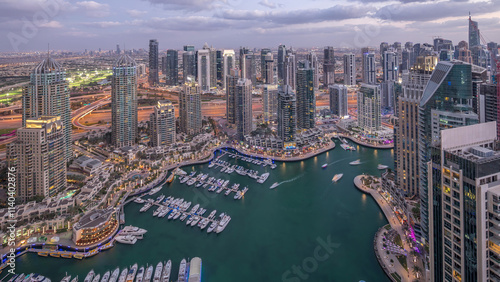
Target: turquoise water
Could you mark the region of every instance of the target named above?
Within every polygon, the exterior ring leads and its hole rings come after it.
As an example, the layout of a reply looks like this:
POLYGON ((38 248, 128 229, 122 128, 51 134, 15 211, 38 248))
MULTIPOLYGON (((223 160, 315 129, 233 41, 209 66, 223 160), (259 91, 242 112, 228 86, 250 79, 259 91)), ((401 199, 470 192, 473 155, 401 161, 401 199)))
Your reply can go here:
POLYGON ((376 167, 380 163, 392 166, 392 150, 375 150, 358 146, 358 151, 348 152, 338 148, 308 160, 291 163, 279 163, 274 171, 225 156, 221 159, 263 172, 268 171, 272 173, 264 185, 246 176, 221 173, 216 168, 208 169, 208 164, 183 168, 188 172, 194 170, 239 183, 250 188, 243 200, 233 200, 233 194, 227 196, 179 183, 178 178, 171 184, 166 184, 160 193, 182 198, 200 204, 209 212, 214 209, 231 214, 232 220, 221 234, 209 233, 194 227, 188 227, 182 222, 153 217, 154 207, 145 213, 139 213, 140 205, 132 202, 125 207, 126 223, 147 229, 148 233, 134 245, 119 245, 96 256, 82 261, 38 256, 31 253, 20 257, 17 262, 17 273, 37 272, 59 281, 66 273, 79 276, 81 280, 91 268, 101 274, 118 266, 122 268, 136 263, 140 265, 153 264, 171 259, 173 263, 172 280, 176 279, 179 264, 182 258, 200 257, 203 261, 202 281, 360 281, 389 281, 377 261, 373 249, 373 240, 376 230, 388 222, 374 200, 358 191, 353 184, 353 178, 363 172, 380 175, 376 167), (343 179, 333 185, 331 179, 335 173, 344 173, 343 179), (352 167, 347 163, 360 158, 362 165, 352 167), (274 190, 268 188, 275 182, 283 183, 274 190), (331 242, 331 247, 325 249, 321 242, 331 242), (325 163, 330 164, 325 170, 320 167, 325 163))

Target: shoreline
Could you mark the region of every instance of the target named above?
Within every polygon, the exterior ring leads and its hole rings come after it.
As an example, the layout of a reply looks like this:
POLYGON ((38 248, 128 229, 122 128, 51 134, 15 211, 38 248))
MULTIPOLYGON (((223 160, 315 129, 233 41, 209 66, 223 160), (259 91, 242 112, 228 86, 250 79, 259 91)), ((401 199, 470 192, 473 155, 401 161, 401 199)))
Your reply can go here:
POLYGON ((361 141, 353 137, 339 133, 338 132, 338 136, 343 137, 341 138, 346 138, 359 145, 374 149, 394 149, 394 143, 393 143, 390 145, 372 145, 361 141))
MULTIPOLYGON (((394 217, 395 216, 390 214, 392 210, 390 208, 387 202, 386 203, 382 202, 385 201, 379 193, 375 190, 367 187, 361 182, 361 178, 366 175, 357 175, 353 180, 354 186, 362 193, 371 195, 384 215, 384 216, 388 222, 388 225, 400 235, 403 240, 405 234, 401 234, 402 227, 400 223, 392 217, 392 221, 390 216, 394 217)), ((400 277, 402 281, 410 281, 409 276, 409 270, 405 271, 408 272, 403 274, 395 270, 392 272, 388 272, 391 266, 394 270, 394 266, 387 265, 378 252, 380 251, 377 247, 380 234, 382 234, 385 226, 381 226, 375 234, 374 239, 374 251, 378 261, 384 272, 391 281, 397 281, 392 275, 392 273, 397 273, 400 277), (408 280, 405 278, 408 277, 408 280)), ((405 252, 408 248, 406 241, 403 241, 404 247, 405 252)), ((410 270, 410 264, 407 264, 407 266, 410 270)), ((407 258, 407 263, 408 263, 408 256, 407 258)))

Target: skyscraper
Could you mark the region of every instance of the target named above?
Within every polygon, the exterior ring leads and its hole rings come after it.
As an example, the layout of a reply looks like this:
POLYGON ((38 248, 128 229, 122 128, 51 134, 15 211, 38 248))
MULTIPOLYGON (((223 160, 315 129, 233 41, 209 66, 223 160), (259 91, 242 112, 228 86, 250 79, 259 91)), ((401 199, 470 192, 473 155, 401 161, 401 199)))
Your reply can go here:
POLYGON ((270 52, 266 54, 265 59, 264 69, 262 78, 266 85, 267 84, 274 84, 274 61, 273 56, 271 52, 270 52))
POLYGON ((345 54, 343 58, 344 74, 344 84, 347 85, 356 85, 356 72, 355 59, 355 55, 351 53, 349 54, 345 54))
POLYGON ((261 76, 260 76, 262 80, 265 76, 265 72, 266 68, 265 63, 266 65, 266 55, 268 54, 272 54, 271 50, 268 48, 263 48, 260 53, 260 57, 261 67, 260 65, 261 76))
POLYGON ((226 76, 226 117, 228 124, 236 125, 237 106, 236 95, 237 88, 236 90, 236 88, 238 83, 239 77, 237 73, 236 74, 235 69, 234 68, 230 74, 226 76))
POLYGON ((362 78, 362 82, 366 84, 376 84, 376 70, 375 55, 372 51, 371 53, 367 52, 362 54, 362 72, 363 76, 362 78))
POLYGON ((153 111, 150 115, 150 122, 149 126, 151 143, 153 147, 169 145, 176 142, 176 130, 175 113, 175 109, 171 101, 167 100, 158 101, 157 105, 153 108, 153 111))
POLYGON ((309 129, 315 127, 315 116, 316 102, 314 90, 313 75, 313 70, 310 66, 309 61, 305 60, 298 63, 297 76, 296 100, 297 108, 297 127, 300 129, 309 129))
POLYGON ((471 49, 474 47, 479 46, 481 45, 480 38, 480 32, 477 21, 473 21, 472 22, 471 17, 469 14, 469 42, 468 40, 469 48, 471 49))
POLYGON ((244 136, 249 135, 252 131, 253 124, 252 101, 252 88, 251 81, 247 79, 243 78, 244 79, 239 79, 236 85, 235 97, 236 103, 236 114, 237 136, 238 140, 244 140, 244 136))
POLYGON ((294 142, 295 138, 295 134, 297 129, 297 114, 296 101, 295 94, 289 86, 285 86, 279 91, 278 102, 278 136, 283 142, 284 148, 290 147, 289 144, 294 142))
MULTIPOLYGON (((474 124, 478 122, 477 116, 469 105, 472 105, 472 74, 471 65, 456 61, 448 62, 444 61, 437 64, 424 90, 419 106, 419 179, 421 206, 421 223, 424 239, 429 240, 429 246, 434 252, 429 254, 433 261, 441 261, 442 255, 441 251, 443 247, 441 237, 442 230, 440 226, 442 212, 440 191, 442 187, 436 183, 429 183, 429 179, 432 175, 432 148, 440 143, 441 130, 474 124)), ((435 272, 434 281, 439 281, 443 276, 442 271, 435 272)))
POLYGON ((150 86, 155 86, 159 84, 159 68, 158 47, 158 41, 155 39, 151 39, 149 42, 149 73, 148 82, 150 86))
POLYGON ((178 54, 177 50, 175 50, 169 49, 168 51, 167 49, 167 54, 165 58, 164 73, 166 76, 166 84, 169 85, 173 86, 178 84, 178 54))
MULTIPOLYGON (((239 52, 239 68, 242 72, 245 68, 244 62, 245 60, 245 55, 250 53, 250 50, 246 47, 240 47, 239 52)), ((244 77, 243 74, 242 76, 244 77)))
POLYGON ((285 66, 286 50, 286 46, 284 45, 279 45, 278 48, 277 69, 278 77, 278 81, 280 82, 284 80, 285 76, 285 66))
POLYGON ((396 53, 392 51, 385 51, 383 55, 383 80, 384 82, 393 81, 397 81, 398 79, 398 66, 399 66, 397 53, 396 53))
POLYGON ((389 50, 389 44, 386 42, 382 42, 380 45, 380 62, 383 67, 384 65, 384 53, 389 50))
POLYGON ((217 50, 214 48, 212 47, 208 48, 208 49, 210 53, 209 55, 210 59, 210 83, 211 87, 217 87, 217 50))
POLYGON ((297 64, 296 57, 292 49, 288 50, 287 49, 287 54, 285 60, 285 68, 286 72, 285 74, 285 78, 282 84, 282 86, 288 85, 292 90, 296 90, 296 76, 297 64))
POLYGON ((410 71, 403 73, 402 94, 398 99, 397 106, 399 109, 398 122, 394 129, 395 141, 395 157, 397 161, 395 166, 396 176, 396 182, 403 191, 405 191, 408 197, 418 196, 419 191, 418 140, 418 132, 419 104, 422 97, 425 86, 426 86, 437 63, 437 57, 433 56, 422 56, 417 58, 417 62, 410 71))
MULTIPOLYGON (((217 80, 221 81, 223 83, 224 80, 223 75, 223 50, 218 50, 216 51, 217 61, 217 80)), ((236 61, 234 61, 234 64, 236 64, 236 61)))
POLYGON ((432 147, 432 160, 428 166, 432 168, 432 177, 429 177, 429 185, 440 189, 433 189, 435 205, 441 208, 439 217, 434 216, 434 220, 429 233, 435 241, 442 242, 438 245, 430 243, 430 254, 438 253, 438 256, 430 256, 431 274, 435 281, 495 281, 500 279, 500 238, 499 225, 500 213, 498 207, 500 203, 500 152, 496 143, 496 126, 494 122, 441 130, 441 141, 432 147))
POLYGON ((480 85, 480 90, 478 107, 478 111, 479 119, 481 123, 486 122, 497 121, 498 128, 497 132, 499 135, 497 139, 500 139, 500 98, 497 92, 497 85, 488 83, 484 83, 480 85))
POLYGON ((193 77, 188 77, 186 82, 184 84, 183 91, 180 92, 179 104, 180 114, 179 113, 180 121, 180 125, 181 131, 189 135, 195 135, 201 132, 202 128, 201 101, 201 90, 199 84, 195 81, 193 77))
POLYGON ((256 81, 257 74, 256 67, 256 61, 255 57, 256 57, 253 53, 243 54, 243 68, 241 69, 242 73, 242 77, 245 78, 250 79, 252 83, 252 85, 255 85, 256 81))
POLYGON ((277 116, 278 104, 277 106, 278 100, 278 84, 270 85, 264 84, 266 85, 263 85, 262 95, 263 105, 263 118, 264 122, 271 122, 276 120, 277 116))
POLYGON ((330 112, 338 117, 343 117, 348 115, 348 87, 344 85, 339 84, 329 85, 328 91, 329 89, 330 105, 330 112))
POLYGON ((329 46, 328 46, 324 48, 324 54, 323 75, 323 83, 325 87, 329 87, 327 86, 335 83, 335 62, 334 51, 333 47, 329 46))
POLYGON ((360 92, 359 90, 357 99, 358 115, 358 126, 368 133, 373 133, 380 130, 381 124, 381 107, 380 86, 376 85, 361 84, 360 92))
POLYGON ((131 146, 136 143, 138 122, 137 109, 138 102, 137 97, 137 77, 136 62, 126 54, 120 56, 115 63, 113 69, 111 97, 112 95, 112 142, 115 147, 131 146))
POLYGON ((197 65, 198 83, 199 84, 202 91, 209 91, 211 87, 211 77, 210 54, 210 50, 208 49, 200 49, 202 50, 198 50, 197 57, 198 61, 197 65))
POLYGON ((184 51, 182 55, 183 63, 183 81, 186 82, 189 76, 196 77, 196 71, 197 73, 196 64, 196 55, 194 50, 194 46, 190 45, 187 45, 183 47, 183 51, 184 51))
POLYGON ((319 61, 317 56, 315 52, 313 51, 312 51, 307 55, 307 59, 310 63, 311 68, 313 68, 313 76, 314 88, 317 89, 319 88, 319 61))
POLYGON ((236 65, 235 57, 235 53, 234 50, 224 50, 223 53, 223 89, 226 89, 226 79, 229 74, 230 76, 230 71, 235 69, 236 65))
POLYGON ((66 71, 53 58, 48 57, 38 64, 30 74, 30 80, 28 85, 23 88, 22 111, 22 126, 25 127, 27 119, 35 119, 44 116, 60 116, 63 127, 65 143, 65 156, 68 161, 71 157, 72 153, 71 144, 72 144, 71 135, 72 126, 71 121, 71 115, 69 85, 66 79, 66 71))
POLYGON ((65 138, 64 125, 60 116, 41 116, 31 119, 27 119, 23 128, 18 129, 16 133, 17 139, 9 145, 8 150, 9 167, 15 167, 16 181, 16 198, 26 202, 33 199, 36 196, 43 197, 53 196, 65 189, 67 184, 66 179, 66 158, 65 153, 66 149, 65 138))

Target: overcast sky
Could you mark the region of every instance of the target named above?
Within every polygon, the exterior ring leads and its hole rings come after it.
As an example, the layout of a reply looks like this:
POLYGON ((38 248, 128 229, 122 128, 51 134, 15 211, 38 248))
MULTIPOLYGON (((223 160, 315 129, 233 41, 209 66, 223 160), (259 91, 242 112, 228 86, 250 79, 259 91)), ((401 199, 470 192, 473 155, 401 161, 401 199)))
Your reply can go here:
POLYGON ((0 0, 0 52, 45 50, 50 42, 51 49, 79 51, 84 49, 93 50, 100 48, 107 50, 116 48, 116 43, 127 49, 136 48, 147 48, 149 39, 158 39, 161 50, 169 48, 180 49, 188 43, 200 49, 205 41, 217 48, 237 48, 241 46, 260 47, 276 47, 280 44, 297 47, 322 47, 328 45, 338 47, 351 46, 359 48, 365 46, 379 46, 380 42, 431 42, 434 36, 451 39, 455 45, 461 40, 467 40, 469 10, 474 20, 479 21, 479 28, 487 41, 500 42, 500 0, 399 0, 393 1, 371 0, 113 0, 83 1, 61 0, 0 0))

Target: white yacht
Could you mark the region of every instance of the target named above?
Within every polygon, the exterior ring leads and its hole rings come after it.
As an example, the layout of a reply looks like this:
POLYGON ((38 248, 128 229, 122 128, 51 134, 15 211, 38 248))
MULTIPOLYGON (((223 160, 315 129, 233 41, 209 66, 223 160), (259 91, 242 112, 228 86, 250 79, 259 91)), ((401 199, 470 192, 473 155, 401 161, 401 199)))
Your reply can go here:
POLYGON ((386 165, 379 164, 377 167, 379 170, 386 169, 389 167, 386 165))
POLYGON ((171 260, 167 260, 169 261, 165 263, 165 267, 163 268, 162 279, 161 281, 164 282, 169 282, 170 280, 171 268, 171 264, 172 266, 171 260))
POLYGON ((270 186, 270 189, 273 189, 279 186, 280 184, 278 182, 274 182, 276 183, 272 183, 274 184, 270 186))
POLYGON ((134 200, 135 203, 139 203, 140 204, 145 202, 146 201, 141 198, 139 197, 134 200))
POLYGON ((78 282, 78 276, 77 276, 70 281, 72 282, 78 282))
POLYGON ((160 282, 162 274, 163 267, 163 263, 161 262, 159 262, 156 267, 155 270, 154 274, 153 279, 154 282, 160 282))
POLYGON ((192 222, 191 221, 191 226, 195 226, 200 220, 201 218, 198 216, 194 216, 194 218, 192 222))
POLYGON ((70 282, 71 280, 71 275, 67 275, 69 276, 65 276, 61 281, 62 282, 70 282))
POLYGON ((207 233, 210 233, 218 226, 219 222, 215 220, 215 221, 212 222, 212 223, 207 230, 207 233))
POLYGON ((183 258, 180 264, 178 278, 178 282, 186 282, 186 276, 185 278, 186 272, 186 260, 184 259, 183 258))
POLYGON ((136 278, 135 282, 141 282, 143 281, 144 273, 144 268, 142 265, 137 272, 136 278))
POLYGON ((352 165, 357 165, 361 164, 360 159, 358 159, 358 160, 350 162, 349 164, 352 165))
POLYGON ((110 271, 106 271, 101 280, 101 282, 108 282, 110 277, 110 271))
POLYGON ((226 227, 229 222, 230 222, 231 218, 229 215, 225 215, 222 219, 220 223, 219 224, 216 229, 216 233, 219 233, 223 231, 226 227))
POLYGON ((99 282, 101 277, 100 274, 97 274, 92 281, 93 282, 99 282))
POLYGON ((153 272, 153 267, 154 266, 150 265, 145 272, 145 273, 144 277, 143 282, 150 282, 151 280, 151 279, 153 272))
POLYGON ((137 242, 137 238, 135 236, 129 235, 123 235, 125 236, 120 235, 118 236, 116 236, 115 239, 118 242, 124 244, 135 244, 137 242))
POLYGON ((116 282, 118 279, 120 272, 120 270, 118 266, 113 272, 111 275, 110 280, 109 278, 109 282, 116 282))
POLYGON ((153 188, 154 189, 150 190, 149 195, 153 195, 160 191, 162 188, 162 186, 157 186, 159 187, 153 188))
POLYGON ((94 270, 91 270, 87 275, 84 280, 84 282, 92 282, 93 278, 94 278, 95 274, 94 270))
POLYGON ((138 266, 137 263, 133 265, 129 271, 126 277, 126 282, 133 282, 135 278, 138 266))
POLYGON ((332 182, 336 182, 342 178, 343 174, 337 174, 332 178, 332 182))
POLYGON ((269 173, 266 173, 262 174, 258 180, 257 181, 257 182, 262 184, 263 183, 266 181, 270 174, 269 173))
POLYGON ((118 282, 125 282, 127 277, 128 269, 126 268, 124 268, 121 273, 119 277, 118 282))

